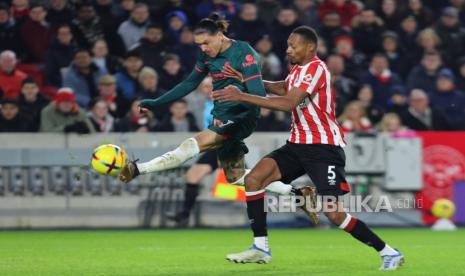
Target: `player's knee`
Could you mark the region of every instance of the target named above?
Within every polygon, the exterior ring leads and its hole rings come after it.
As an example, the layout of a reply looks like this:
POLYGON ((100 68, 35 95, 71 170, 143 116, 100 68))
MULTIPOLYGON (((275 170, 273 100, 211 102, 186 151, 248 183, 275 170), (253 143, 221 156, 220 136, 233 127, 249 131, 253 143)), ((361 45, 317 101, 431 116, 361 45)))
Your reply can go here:
POLYGON ((324 212, 325 216, 334 224, 337 226, 338 226, 344 221, 346 214, 343 212, 324 212))
POLYGON ((262 182, 256 175, 252 174, 248 174, 245 178, 245 181, 246 191, 257 191, 261 189, 261 186, 262 182))

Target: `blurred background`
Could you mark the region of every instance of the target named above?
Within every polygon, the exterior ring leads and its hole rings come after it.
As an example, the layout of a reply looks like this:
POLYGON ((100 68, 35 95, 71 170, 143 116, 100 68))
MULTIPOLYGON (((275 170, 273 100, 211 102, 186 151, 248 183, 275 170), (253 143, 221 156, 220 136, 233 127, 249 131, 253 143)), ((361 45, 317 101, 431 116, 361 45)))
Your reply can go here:
MULTIPOLYGON (((218 170, 197 177, 185 174, 196 159, 179 169, 141 177, 124 186, 114 178, 97 175, 88 167, 93 149, 101 144, 112 143, 120 146, 130 155, 145 161, 171 149, 210 123, 212 79, 208 78, 183 100, 161 107, 147 115, 138 114, 138 102, 142 99, 159 97, 182 80, 192 69, 199 51, 193 41, 192 26, 212 12, 218 12, 231 22, 227 37, 249 42, 262 57, 264 80, 283 80, 289 71, 285 53, 289 34, 296 26, 307 25, 316 29, 320 38, 318 56, 325 61, 332 74, 331 85, 337 96, 337 116, 347 135, 347 172, 353 195, 374 196, 368 205, 375 208, 378 198, 387 197, 395 211, 378 213, 363 212, 356 214, 368 224, 376 226, 415 227, 433 225, 437 219, 430 210, 437 199, 448 199, 455 203, 455 214, 451 218, 457 226, 465 223, 465 79, 465 0, 352 1, 348 0, 268 0, 246 1, 216 0, 179 0, 163 1, 105 0, 85 1, 63 0, 38 1, 22 0, 0 0, 0 228, 245 227, 248 221, 241 191, 226 184, 218 170), (202 185, 188 222, 181 224, 167 220, 166 214, 182 211, 185 183, 195 181, 202 185)), ((256 132, 247 140, 250 150, 246 164, 251 167, 265 154, 285 143, 290 125, 289 114, 263 109, 256 132)), ((268 220, 271 227, 308 227, 309 223, 302 213, 271 213, 268 220)), ((294 182, 297 186, 310 184, 310 179, 303 177, 294 182)), ((328 225, 323 218, 321 227, 328 225)))

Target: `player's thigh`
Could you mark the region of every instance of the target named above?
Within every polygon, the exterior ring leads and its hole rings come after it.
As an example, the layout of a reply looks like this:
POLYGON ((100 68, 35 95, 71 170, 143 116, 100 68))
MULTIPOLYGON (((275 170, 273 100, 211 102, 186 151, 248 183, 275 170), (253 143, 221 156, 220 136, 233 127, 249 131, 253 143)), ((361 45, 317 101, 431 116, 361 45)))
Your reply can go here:
POLYGON ((207 164, 193 164, 186 173, 186 181, 189 183, 193 184, 197 184, 202 181, 202 179, 212 173, 212 171, 213 171, 211 166, 207 164))
POLYGON ((273 160, 276 165, 279 175, 279 179, 273 179, 273 181, 279 180, 285 183, 290 183, 297 178, 305 174, 305 169, 299 161, 299 156, 295 149, 294 150, 294 145, 290 143, 286 143, 285 145, 275 150, 264 157, 264 159, 268 158, 273 160))
POLYGON ((249 191, 256 191, 264 188, 269 184, 274 181, 281 180, 281 174, 278 165, 274 159, 265 157, 259 161, 251 171, 245 178, 246 190, 249 191))
POLYGON ((221 147, 224 138, 222 135, 218 134, 211 130, 207 129, 205 129, 193 137, 195 138, 197 142, 200 150, 200 152, 217 149, 217 148, 221 147))
POLYGON ((345 176, 345 156, 342 148, 334 146, 324 145, 310 145, 305 149, 301 150, 302 154, 300 159, 307 173, 316 187, 319 195, 324 196, 332 196, 336 197, 341 196, 350 191, 345 176))

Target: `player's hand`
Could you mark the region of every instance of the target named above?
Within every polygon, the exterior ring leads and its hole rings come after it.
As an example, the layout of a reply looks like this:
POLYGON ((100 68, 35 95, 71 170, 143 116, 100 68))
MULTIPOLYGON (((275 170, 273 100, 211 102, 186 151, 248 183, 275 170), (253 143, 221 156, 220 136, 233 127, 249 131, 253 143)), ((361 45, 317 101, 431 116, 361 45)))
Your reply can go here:
POLYGON ((213 125, 218 127, 222 127, 223 123, 219 120, 217 119, 213 119, 213 125))
POLYGON ((139 113, 142 114, 147 114, 151 111, 149 109, 139 106, 139 113))
POLYGON ((238 71, 232 67, 228 64, 225 67, 224 65, 223 72, 224 76, 225 76, 228 78, 232 78, 236 79, 241 82, 243 82, 243 77, 242 73, 238 71))
POLYGON ((215 91, 214 91, 213 95, 213 99, 220 102, 237 102, 241 101, 242 95, 243 94, 237 87, 230 85, 229 85, 223 89, 215 91))

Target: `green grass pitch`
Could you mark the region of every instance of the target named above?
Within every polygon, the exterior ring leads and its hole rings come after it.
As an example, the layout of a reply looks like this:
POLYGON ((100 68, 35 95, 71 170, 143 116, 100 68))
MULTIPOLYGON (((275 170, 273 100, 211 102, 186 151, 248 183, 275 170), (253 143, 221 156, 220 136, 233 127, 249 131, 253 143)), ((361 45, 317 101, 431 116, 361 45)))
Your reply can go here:
MULTIPOLYGON (((225 254, 243 250, 251 245, 251 233, 247 230, 154 230, 143 231, 6 231, 0 232, 0 275, 152 275, 255 275, 374 275, 384 273, 377 270, 380 264, 380 258, 375 251, 353 239, 341 230, 314 230, 310 229, 290 230, 270 230, 270 243, 273 255, 273 261, 267 265, 251 264, 238 264, 227 262, 224 258, 225 254)), ((428 229, 374 229, 378 234, 405 254, 407 263, 394 274, 399 275, 465 275, 463 267, 465 256, 465 229, 454 232, 434 232, 428 229)))

